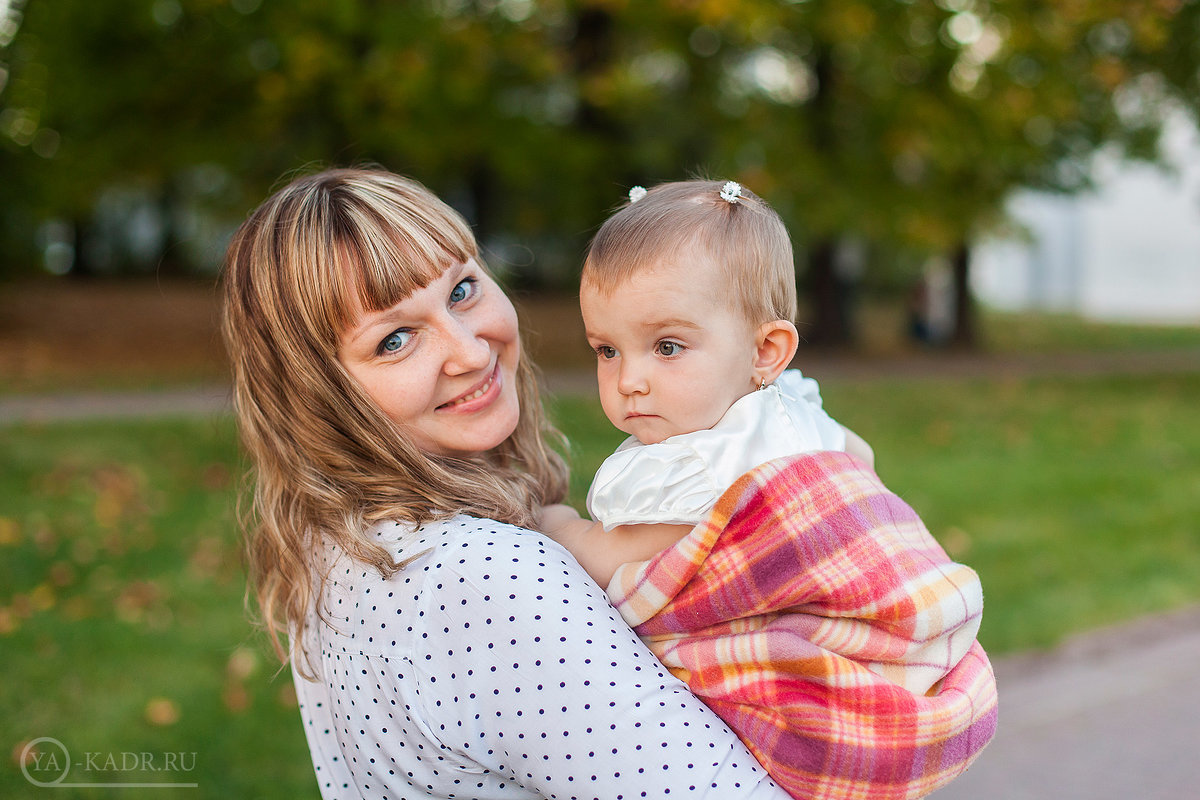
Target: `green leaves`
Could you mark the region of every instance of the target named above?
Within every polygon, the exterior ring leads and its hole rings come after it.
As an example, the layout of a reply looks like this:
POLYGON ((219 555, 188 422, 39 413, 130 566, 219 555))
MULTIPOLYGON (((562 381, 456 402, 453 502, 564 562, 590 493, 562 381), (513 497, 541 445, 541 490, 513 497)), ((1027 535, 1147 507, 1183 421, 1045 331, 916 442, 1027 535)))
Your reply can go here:
MULTIPOLYGON (((856 235, 887 249, 947 250, 995 217, 1008 190, 1021 185, 1075 190, 1087 184, 1086 160, 1098 148, 1112 143, 1139 157, 1154 158, 1159 102, 1172 97, 1195 112, 1200 104, 1200 7, 1192 0, 1109 0, 1050 4, 1019 0, 807 0, 712 0, 647 4, 594 0, 378 2, 159 0, 126 3, 60 0, 28 4, 14 40, 1 52, 9 77, 0 97, 0 153, 8 185, 0 190, 10 219, 87 219, 101 192, 112 185, 175 186, 167 201, 177 207, 199 202, 182 177, 201 164, 217 167, 232 189, 203 201, 234 222, 287 172, 314 165, 374 162, 420 178, 468 212, 483 238, 504 249, 515 240, 532 247, 535 261, 512 269, 570 284, 583 242, 629 185, 702 174, 740 179, 780 207, 800 244, 856 235)), ((34 226, 9 222, 14 236, 34 226)))

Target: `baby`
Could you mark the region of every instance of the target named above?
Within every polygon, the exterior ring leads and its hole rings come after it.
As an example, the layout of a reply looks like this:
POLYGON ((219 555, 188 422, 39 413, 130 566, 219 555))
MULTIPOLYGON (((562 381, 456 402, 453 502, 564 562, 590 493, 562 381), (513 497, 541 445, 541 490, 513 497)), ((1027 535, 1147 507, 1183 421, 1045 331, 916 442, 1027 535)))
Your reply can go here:
POLYGON ((766 203, 736 183, 685 181, 631 192, 632 202, 603 225, 590 246, 581 278, 580 302, 588 341, 596 353, 600 398, 609 421, 631 436, 600 467, 589 491, 587 507, 595 522, 583 520, 568 506, 548 506, 542 524, 604 588, 621 564, 646 560, 675 543, 703 520, 721 493, 749 469, 778 457, 820 450, 846 451, 873 467, 873 451, 862 439, 830 418, 823 409, 817 382, 787 368, 798 347, 796 291, 791 243, 782 221, 766 203))
POLYGON ((940 788, 967 768, 995 733, 997 707, 994 675, 977 638, 983 595, 975 572, 950 560, 913 511, 877 479, 870 446, 826 415, 816 382, 787 367, 798 347, 792 246, 782 221, 766 203, 734 182, 685 181, 631 192, 631 202, 604 223, 590 246, 581 278, 580 302, 588 342, 595 351, 601 403, 610 422, 631 436, 598 469, 586 502, 593 523, 563 504, 544 508, 543 529, 572 553, 660 661, 731 726, 776 781, 796 797, 910 800, 940 788))

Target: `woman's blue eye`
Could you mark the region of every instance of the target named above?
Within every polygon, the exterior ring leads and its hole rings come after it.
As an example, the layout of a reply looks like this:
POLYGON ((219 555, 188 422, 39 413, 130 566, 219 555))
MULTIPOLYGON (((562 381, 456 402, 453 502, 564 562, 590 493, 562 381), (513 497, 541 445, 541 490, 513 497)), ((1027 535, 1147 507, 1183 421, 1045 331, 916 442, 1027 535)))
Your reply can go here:
POLYGON ((461 302, 471 296, 473 289, 473 284, 476 282, 474 278, 468 278, 459 282, 452 290, 450 294, 450 301, 456 303, 461 302))
POLYGON ((390 334, 381 342, 379 350, 380 354, 387 353, 393 353, 398 351, 404 347, 412 336, 411 332, 404 330, 397 330, 390 334))
POLYGON ((660 355, 667 356, 677 355, 682 350, 682 346, 677 343, 668 341, 663 341, 658 344, 656 349, 660 355))

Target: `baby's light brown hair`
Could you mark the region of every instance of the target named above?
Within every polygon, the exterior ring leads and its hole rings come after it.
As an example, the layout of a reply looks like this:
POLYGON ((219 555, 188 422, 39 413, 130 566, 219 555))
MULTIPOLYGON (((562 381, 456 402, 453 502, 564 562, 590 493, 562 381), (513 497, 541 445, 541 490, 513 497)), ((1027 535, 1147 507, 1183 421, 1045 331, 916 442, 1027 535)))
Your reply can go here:
POLYGON ((774 320, 796 321, 797 305, 793 251, 788 233, 780 217, 766 202, 742 186, 734 203, 722 198, 723 181, 691 180, 659 184, 648 191, 642 198, 623 207, 605 221, 590 244, 581 275, 581 285, 607 296, 639 271, 663 263, 678 264, 698 255, 711 259, 725 280, 731 298, 747 321, 756 326, 774 320))

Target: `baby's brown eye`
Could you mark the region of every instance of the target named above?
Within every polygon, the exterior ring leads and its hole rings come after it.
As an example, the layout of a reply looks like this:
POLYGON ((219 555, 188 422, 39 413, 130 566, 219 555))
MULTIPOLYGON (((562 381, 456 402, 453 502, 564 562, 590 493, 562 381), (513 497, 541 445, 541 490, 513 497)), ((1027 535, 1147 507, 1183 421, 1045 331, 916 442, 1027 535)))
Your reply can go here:
POLYGON ((658 343, 657 350, 662 356, 672 356, 677 354, 682 349, 680 345, 673 342, 666 341, 658 343))

